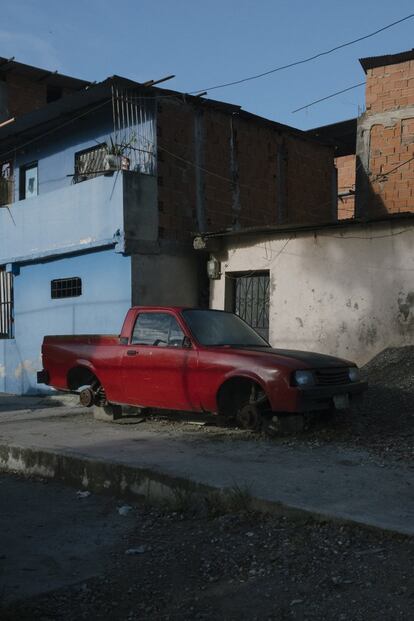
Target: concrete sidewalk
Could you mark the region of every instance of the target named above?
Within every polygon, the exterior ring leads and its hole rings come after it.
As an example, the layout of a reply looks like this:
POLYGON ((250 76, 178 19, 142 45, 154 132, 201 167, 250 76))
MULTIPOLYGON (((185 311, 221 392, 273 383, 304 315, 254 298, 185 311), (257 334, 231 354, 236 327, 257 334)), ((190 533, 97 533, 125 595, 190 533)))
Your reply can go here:
POLYGON ((64 399, 64 405, 49 407, 54 399, 0 396, 0 468, 59 478, 92 488, 105 487, 113 493, 124 491, 142 493, 151 485, 160 491, 190 482, 207 489, 247 486, 256 499, 289 509, 305 511, 342 520, 349 520, 405 534, 414 534, 414 470, 404 466, 377 462, 367 452, 332 446, 308 446, 298 442, 281 443, 260 439, 243 439, 243 432, 227 435, 218 429, 203 430, 187 424, 144 423, 140 424, 110 424, 94 420, 90 412, 74 405, 74 401, 64 399))

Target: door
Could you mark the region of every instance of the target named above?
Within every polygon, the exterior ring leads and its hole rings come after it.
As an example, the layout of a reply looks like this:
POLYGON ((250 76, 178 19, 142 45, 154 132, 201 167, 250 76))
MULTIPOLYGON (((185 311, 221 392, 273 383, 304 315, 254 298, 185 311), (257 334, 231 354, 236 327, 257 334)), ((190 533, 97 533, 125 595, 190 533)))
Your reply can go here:
POLYGON ((269 341, 269 311, 270 289, 270 281, 269 272, 256 272, 253 274, 230 274, 230 282, 233 282, 233 312, 238 315, 250 325, 264 338, 269 341))
POLYGON ((145 311, 139 313, 136 319, 130 342, 125 348, 122 364, 122 369, 124 387, 125 403, 144 406, 189 411, 198 409, 195 388, 192 384, 192 377, 197 365, 197 353, 193 347, 185 346, 184 340, 185 334, 174 315, 165 312, 155 311, 145 311))

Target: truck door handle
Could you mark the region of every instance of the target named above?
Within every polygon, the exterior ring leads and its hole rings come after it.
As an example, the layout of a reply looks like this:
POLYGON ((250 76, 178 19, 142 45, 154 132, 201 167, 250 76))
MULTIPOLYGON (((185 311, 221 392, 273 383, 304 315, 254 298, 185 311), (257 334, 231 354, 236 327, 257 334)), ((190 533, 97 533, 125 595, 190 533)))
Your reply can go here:
POLYGON ((127 352, 126 352, 128 356, 133 356, 137 355, 138 352, 135 350, 127 350, 127 352))

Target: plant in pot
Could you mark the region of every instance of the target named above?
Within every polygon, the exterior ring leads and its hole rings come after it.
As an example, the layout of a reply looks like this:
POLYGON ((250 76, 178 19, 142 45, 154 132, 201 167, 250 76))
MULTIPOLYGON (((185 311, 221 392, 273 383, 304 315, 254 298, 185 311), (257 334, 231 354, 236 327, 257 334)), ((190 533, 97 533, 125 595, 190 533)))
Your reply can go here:
POLYGON ((110 136, 106 143, 105 147, 106 151, 104 159, 104 167, 106 171, 111 172, 119 170, 129 170, 130 166, 130 159, 128 156, 134 147, 135 141, 135 136, 133 133, 130 138, 123 138, 119 140, 115 137, 110 136))

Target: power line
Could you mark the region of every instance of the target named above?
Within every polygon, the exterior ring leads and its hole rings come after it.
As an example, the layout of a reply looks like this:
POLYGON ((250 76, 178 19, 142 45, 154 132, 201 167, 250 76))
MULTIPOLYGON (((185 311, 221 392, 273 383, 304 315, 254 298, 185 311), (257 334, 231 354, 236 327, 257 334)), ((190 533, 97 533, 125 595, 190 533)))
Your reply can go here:
POLYGON ((370 181, 373 182, 380 180, 385 177, 386 177, 407 164, 414 160, 414 156, 409 159, 399 164, 392 169, 389 170, 383 173, 379 173, 370 181))
POLYGON ((110 98, 93 107, 78 115, 39 135, 34 138, 7 151, 0 154, 0 158, 4 158, 11 154, 14 154, 18 151, 22 150, 27 146, 67 126, 85 116, 95 111, 111 102, 113 98, 110 98))
POLYGON ((292 111, 292 113, 295 113, 299 111, 303 110, 323 101, 327 100, 345 92, 349 91, 358 87, 365 85, 365 81, 360 83, 359 83, 341 90, 324 97, 305 105, 292 111))
POLYGON ((323 51, 306 58, 283 65, 267 71, 229 82, 198 89, 189 93, 191 95, 204 91, 209 91, 236 85, 263 77, 289 68, 310 62, 323 56, 328 55, 338 50, 352 45, 361 41, 365 40, 393 27, 414 17, 413 13, 376 30, 360 37, 336 46, 328 50, 323 51))

